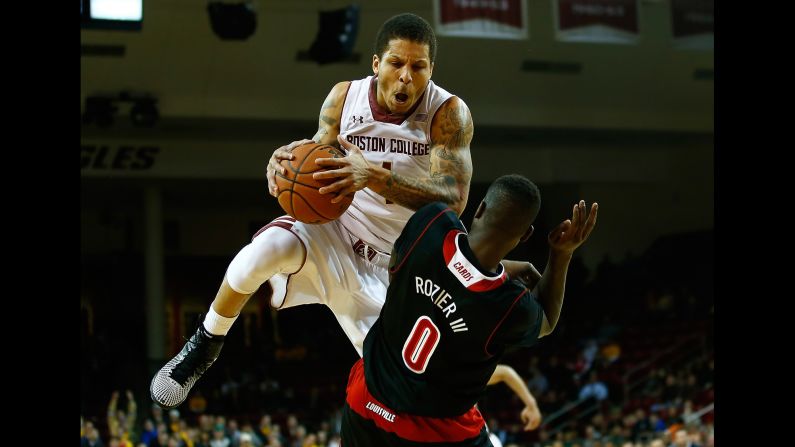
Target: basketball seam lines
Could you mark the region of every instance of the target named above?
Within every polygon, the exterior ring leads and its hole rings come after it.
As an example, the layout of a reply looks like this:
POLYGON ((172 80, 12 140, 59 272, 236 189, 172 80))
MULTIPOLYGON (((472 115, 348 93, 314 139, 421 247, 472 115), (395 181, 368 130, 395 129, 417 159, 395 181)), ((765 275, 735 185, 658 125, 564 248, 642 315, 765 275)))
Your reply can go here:
MULTIPOLYGON (((290 188, 290 203, 292 214, 295 214, 294 202, 293 197, 295 193, 293 189, 293 186, 295 182, 295 177, 299 174, 301 169, 303 165, 311 154, 321 146, 317 146, 312 149, 309 153, 304 156, 299 165, 297 171, 293 171, 295 175, 292 182, 293 184, 290 188)), ((308 205, 308 203, 305 198, 301 197, 308 205)), ((291 166, 291 162, 287 164, 291 166)), ((320 215, 319 213, 316 214, 320 215)))
POLYGON ((288 166, 293 173, 296 174, 292 179, 290 179, 278 173, 275 175, 291 182, 292 184, 290 188, 290 203, 291 213, 295 214, 294 200, 293 197, 295 195, 299 196, 310 209, 317 215, 329 221, 333 220, 316 210, 305 197, 293 189, 293 185, 296 184, 315 189, 319 189, 313 186, 302 183, 296 180, 297 175, 301 174, 307 174, 316 172, 322 170, 322 168, 314 171, 306 172, 302 172, 301 169, 309 156, 315 151, 322 148, 329 147, 333 148, 333 146, 327 145, 318 145, 303 157, 297 169, 293 169, 292 164, 288 162, 288 166))

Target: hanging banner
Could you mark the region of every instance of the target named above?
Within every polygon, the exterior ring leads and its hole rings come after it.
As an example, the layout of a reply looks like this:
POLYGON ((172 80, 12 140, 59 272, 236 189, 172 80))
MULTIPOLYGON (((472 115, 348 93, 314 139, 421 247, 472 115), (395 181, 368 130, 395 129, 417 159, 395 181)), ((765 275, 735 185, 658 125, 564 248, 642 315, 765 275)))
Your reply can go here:
POLYGON ((505 39, 524 39, 528 38, 527 17, 527 0, 434 0, 436 34, 444 36, 472 37, 505 39))
POLYGON ((618 43, 628 44, 637 43, 639 38, 638 23, 638 0, 555 0, 556 39, 567 42, 618 43))
POLYGON ((681 49, 714 50, 714 0, 672 0, 671 4, 672 10, 672 21, 674 46, 681 49))

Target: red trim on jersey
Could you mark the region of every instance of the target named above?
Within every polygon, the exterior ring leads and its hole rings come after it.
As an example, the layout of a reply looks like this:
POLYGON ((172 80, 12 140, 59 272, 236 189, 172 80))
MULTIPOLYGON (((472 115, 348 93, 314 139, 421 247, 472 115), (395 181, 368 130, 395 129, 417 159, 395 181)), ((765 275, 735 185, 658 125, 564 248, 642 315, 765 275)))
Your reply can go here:
POLYGON ((453 211, 448 207, 435 216, 426 226, 425 228, 417 238, 410 248, 404 256, 399 265, 393 269, 389 269, 389 273, 394 273, 398 271, 402 266, 416 245, 428 229, 435 221, 437 219, 443 214, 448 211, 453 211))
POLYGON ((283 228, 287 230, 292 231, 292 226, 295 224, 296 220, 289 216, 282 216, 275 219, 271 222, 267 224, 260 229, 251 237, 252 242, 257 236, 270 227, 275 226, 283 228))
POLYGON ((528 292, 528 289, 525 288, 517 297, 514 301, 510 307, 491 333, 484 346, 484 352, 490 356, 494 355, 488 352, 488 346, 493 336, 501 325, 507 316, 512 310, 518 301, 524 294, 528 292))
POLYGON ((449 231, 444 240, 443 245, 443 253, 445 264, 449 264, 452 258, 457 251, 455 243, 455 238, 458 234, 462 233, 462 230, 454 229, 449 231))
POLYGON ((351 409, 360 416, 371 421, 380 429, 386 432, 393 433, 403 439, 416 442, 459 442, 478 436, 485 425, 485 421, 478 409, 474 406, 461 416, 445 418, 426 417, 397 413, 373 397, 368 390, 365 381, 363 359, 359 359, 354 365, 351 370, 346 391, 346 401, 351 409))
MULTIPOLYGON (((339 118, 340 122, 344 116, 345 106, 346 101, 347 103, 347 96, 349 92, 352 81, 348 81, 348 85, 347 85, 345 94, 343 98, 343 103, 340 116, 339 118)), ((345 150, 340 144, 340 148, 345 155, 347 155, 347 150, 345 150)), ((340 131, 342 131, 342 126, 340 126, 340 131)), ((335 137, 335 142, 337 142, 336 138, 335 137)))
MULTIPOLYGON (((495 277, 491 278, 486 278, 467 286, 467 289, 474 292, 484 292, 492 290, 504 284, 508 279, 507 274, 503 268, 502 273, 495 277)), ((457 229, 452 229, 446 236, 443 245, 443 252, 445 264, 449 264, 456 253, 460 253, 456 242, 458 235, 465 232, 457 229)), ((482 276, 490 276, 484 274, 472 264, 472 268, 479 272, 482 276)), ((466 259, 462 252, 460 255, 466 259)))
POLYGON ((368 98, 372 116, 376 121, 400 125, 410 116, 414 113, 423 99, 425 92, 421 95, 417 101, 406 114, 392 114, 381 108, 378 103, 376 89, 377 91, 377 76, 374 76, 371 81, 368 87, 368 98))

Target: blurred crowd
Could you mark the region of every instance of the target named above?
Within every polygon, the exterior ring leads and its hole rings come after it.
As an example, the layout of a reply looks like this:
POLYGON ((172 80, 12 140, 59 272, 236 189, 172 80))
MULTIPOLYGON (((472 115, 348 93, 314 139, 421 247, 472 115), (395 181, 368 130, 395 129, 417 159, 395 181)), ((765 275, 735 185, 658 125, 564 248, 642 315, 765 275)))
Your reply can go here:
MULTIPOLYGON (((503 360, 521 374, 537 401, 544 419, 539 430, 522 432, 519 416, 523 404, 506 386, 492 386, 478 405, 501 446, 566 447, 714 447, 714 403, 713 302, 711 272, 702 265, 679 262, 677 275, 659 275, 659 267, 673 262, 659 253, 629 256, 617 264, 606 257, 592 273, 576 257, 570 268, 566 302, 557 330, 533 348, 509 353, 503 360)), ((339 410, 344 401, 347 373, 357 356, 328 311, 318 305, 275 313, 265 307, 261 315, 249 316, 231 333, 220 361, 202 378, 185 404, 169 412, 151 404, 148 394, 148 372, 136 366, 137 356, 127 363, 113 361, 111 342, 95 331, 84 310, 84 359, 81 446, 166 447, 236 447, 240 446, 339 447, 339 410), (106 374, 115 364, 121 373, 106 374), (314 327, 310 335, 300 328, 314 327), (113 389, 129 387, 123 394, 113 389)), ((668 240, 661 248, 677 247, 668 240)), ((141 342, 134 336, 129 345, 141 342)))

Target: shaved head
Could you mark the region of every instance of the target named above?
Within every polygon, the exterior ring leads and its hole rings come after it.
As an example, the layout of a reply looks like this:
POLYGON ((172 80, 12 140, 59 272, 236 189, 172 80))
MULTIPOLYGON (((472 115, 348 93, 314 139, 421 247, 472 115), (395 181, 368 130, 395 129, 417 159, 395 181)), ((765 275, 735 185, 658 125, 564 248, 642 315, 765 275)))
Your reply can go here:
POLYGON ((520 175, 513 174, 503 176, 494 181, 489 188, 483 201, 486 205, 486 209, 483 215, 483 224, 519 234, 523 233, 533 223, 540 209, 541 197, 538 187, 528 179, 520 175))

